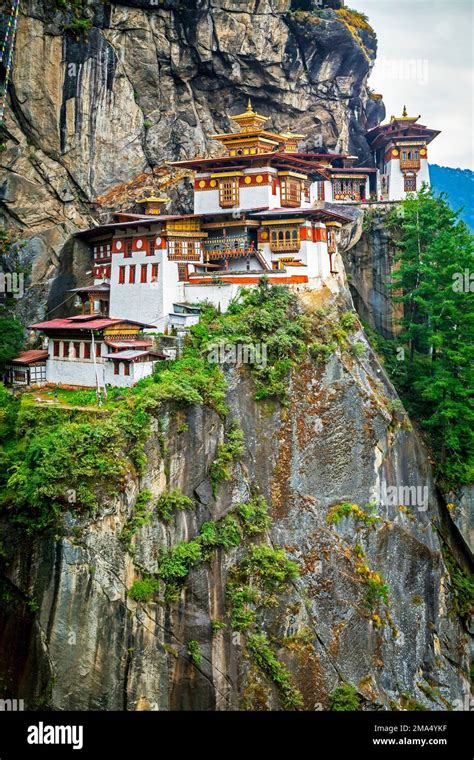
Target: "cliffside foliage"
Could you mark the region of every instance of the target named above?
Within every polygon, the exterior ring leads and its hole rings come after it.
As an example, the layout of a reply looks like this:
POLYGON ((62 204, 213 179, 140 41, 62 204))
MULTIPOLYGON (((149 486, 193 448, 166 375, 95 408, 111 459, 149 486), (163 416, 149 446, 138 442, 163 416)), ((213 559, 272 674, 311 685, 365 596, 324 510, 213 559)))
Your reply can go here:
POLYGON ((399 338, 392 341, 375 337, 376 345, 386 359, 386 366, 408 410, 425 431, 435 455, 434 466, 440 483, 448 490, 474 480, 474 410, 472 402, 472 388, 474 384, 474 311, 470 273, 474 269, 473 237, 442 197, 435 197, 431 191, 424 189, 415 197, 405 200, 391 219, 391 226, 397 230, 398 250, 393 275, 393 299, 403 303, 404 311, 399 338))
POLYGON ((360 700, 356 688, 350 684, 342 684, 335 689, 331 695, 330 700, 330 709, 333 711, 355 711, 360 710, 360 700))
POLYGON ((180 511, 192 509, 194 506, 194 501, 174 488, 172 491, 166 492, 160 495, 155 507, 157 515, 166 522, 169 522, 173 517, 176 511, 180 511))
POLYGON ((17 259, 12 253, 11 240, 2 228, 0 231, 0 270, 5 278, 1 291, 2 297, 0 304, 0 327, 2 338, 0 345, 0 373, 3 373, 6 364, 19 353, 25 338, 25 331, 21 323, 15 315, 15 308, 16 302, 13 290, 8 290, 8 276, 25 274, 17 259))
POLYGON ((14 521, 25 526, 29 532, 55 528, 63 510, 95 510, 103 498, 123 490, 124 483, 131 466, 141 467, 141 448, 147 431, 133 415, 120 412, 113 416, 95 415, 75 419, 60 410, 38 408, 23 398, 21 403, 9 396, 6 415, 7 425, 2 443, 1 505, 14 521))
POLYGON ((216 460, 211 464, 210 477, 214 495, 216 495, 218 486, 222 481, 229 480, 232 474, 231 465, 243 456, 244 452, 243 439, 243 433, 235 423, 232 424, 224 442, 218 445, 216 460))
POLYGON ((306 324, 304 316, 297 313, 295 295, 283 286, 269 286, 263 276, 260 285, 256 288, 243 292, 240 300, 232 303, 225 314, 218 314, 212 307, 203 314, 202 323, 192 330, 195 340, 199 341, 203 350, 210 351, 218 345, 241 345, 265 346, 266 354, 266 361, 249 365, 255 382, 257 399, 276 397, 284 402, 287 394, 287 380, 290 370, 305 350, 305 332, 306 324))

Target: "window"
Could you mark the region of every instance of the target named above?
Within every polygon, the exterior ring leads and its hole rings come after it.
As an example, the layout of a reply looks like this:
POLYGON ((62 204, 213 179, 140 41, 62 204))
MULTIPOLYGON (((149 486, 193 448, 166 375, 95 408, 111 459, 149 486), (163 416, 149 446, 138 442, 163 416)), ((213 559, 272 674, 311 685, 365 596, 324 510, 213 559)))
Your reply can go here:
POLYGON ((147 270, 148 266, 147 264, 143 264, 141 265, 140 282, 142 283, 146 283, 147 281, 147 270))
POLYGON ((320 201, 324 201, 325 199, 325 186, 324 181, 318 181, 317 184, 317 200, 320 201))
POLYGON ((85 342, 84 345, 84 355, 83 355, 85 359, 90 359, 90 348, 91 344, 89 342, 85 342))
POLYGON ((159 265, 157 264, 152 264, 151 271, 151 282, 156 282, 158 279, 158 269, 159 265))
POLYGON ((133 284, 135 283, 136 265, 130 265, 129 268, 129 284, 133 284))
POLYGON ((124 284, 125 282, 125 266, 120 266, 119 269, 119 281, 118 279, 119 284, 124 284))
POLYGON ((239 205, 239 179, 234 177, 222 179, 219 182, 219 202, 221 207, 231 207, 239 205))
POLYGON ((58 341, 54 341, 53 344, 53 353, 54 357, 59 357, 60 355, 60 342, 58 341))
POLYGON ((101 355, 101 343, 96 343, 95 346, 95 354, 96 358, 99 358, 101 355))
POLYGON ((416 192, 416 175, 414 176, 410 176, 404 175, 404 191, 407 192, 416 192))
POLYGON ((124 258, 127 258, 132 257, 132 241, 126 241, 125 246, 124 258))
POLYGON ((146 256, 150 256, 154 255, 155 243, 155 236, 151 236, 147 238, 147 241, 146 256))
POLYGON ((285 177, 281 179, 281 202, 282 206, 291 206, 296 207, 300 205, 301 201, 301 181, 297 179, 289 177, 285 177))
POLYGON ((114 361, 114 375, 119 375, 120 371, 120 366, 119 362, 114 361))
POLYGON ((188 265, 186 264, 178 264, 178 281, 182 282, 183 281, 187 281, 188 279, 188 265))
POLYGON ((270 237, 270 247, 271 251, 287 251, 294 252, 299 251, 300 243, 299 228, 295 227, 276 227, 271 230, 270 237))
POLYGON ((335 200, 345 199, 356 200, 360 200, 364 194, 365 184, 365 180, 361 179, 346 179, 342 180, 333 180, 333 194, 335 200))
POLYGON ((74 342, 73 345, 73 350, 72 354, 73 358, 77 359, 80 358, 80 346, 81 344, 77 342, 74 342))
POLYGON ((124 375, 129 376, 130 374, 130 366, 128 362, 125 362, 124 365, 124 375))

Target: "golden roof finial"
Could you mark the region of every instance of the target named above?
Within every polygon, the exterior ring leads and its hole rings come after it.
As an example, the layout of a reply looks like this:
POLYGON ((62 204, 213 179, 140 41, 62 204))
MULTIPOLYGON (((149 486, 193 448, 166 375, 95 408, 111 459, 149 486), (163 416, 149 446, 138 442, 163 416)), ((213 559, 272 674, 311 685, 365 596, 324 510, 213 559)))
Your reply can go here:
POLYGON ((406 116, 408 115, 406 105, 404 105, 403 110, 402 116, 404 117, 408 117, 406 116))
POLYGON ((229 117, 239 125, 242 131, 249 131, 261 129, 263 128, 263 124, 268 120, 268 118, 254 111, 250 97, 249 97, 245 112, 229 117))

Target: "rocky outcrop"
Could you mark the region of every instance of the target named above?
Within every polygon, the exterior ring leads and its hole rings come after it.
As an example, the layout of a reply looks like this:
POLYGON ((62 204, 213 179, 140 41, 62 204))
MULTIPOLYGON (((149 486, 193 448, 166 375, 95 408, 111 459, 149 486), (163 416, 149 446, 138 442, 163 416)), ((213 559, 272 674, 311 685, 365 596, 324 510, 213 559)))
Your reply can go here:
MULTIPOLYGON (((195 538, 203 521, 218 520, 248 498, 252 488, 267 498, 273 522, 264 541, 283 548, 300 567, 300 578, 271 599, 258 618, 258 630, 266 634, 279 659, 287 667, 307 710, 328 709, 331 691, 342 682, 353 684, 364 710, 399 709, 421 704, 430 710, 467 709, 468 659, 466 631, 453 610, 449 579, 434 522, 446 526, 450 519, 433 486, 428 458, 362 332, 351 336, 352 349, 336 351, 326 364, 304 359, 289 383, 290 406, 255 401, 251 376, 229 368, 227 403, 245 433, 245 456, 234 468, 232 480, 221 484, 214 497, 208 474, 225 429, 216 413, 204 407, 168 408, 161 412, 146 446, 147 468, 141 478, 130 475, 123 494, 91 518, 68 512, 59 538, 19 544, 4 576, 11 600, 0 620, 0 660, 4 689, 34 705, 42 702, 56 709, 196 710, 282 709, 275 682, 254 665, 246 634, 231 629, 226 583, 246 548, 214 549, 208 560, 191 569, 183 591, 175 602, 134 602, 126 593, 136 578, 155 572, 161 550, 195 538), (136 530, 128 550, 119 536, 134 511, 138 493, 148 488, 154 496, 176 487, 195 500, 195 509, 178 513, 169 524, 156 515, 136 530), (423 497, 408 508, 385 496, 393 488, 418 488, 423 497), (372 519, 362 519, 357 510, 334 521, 334 509, 342 503, 357 505, 377 504, 372 519), (379 590, 386 584, 389 594, 368 602, 369 578, 379 590), (189 642, 198 647, 199 659, 190 655, 189 642), (16 644, 21 630, 22 651, 16 644)), ((309 313, 326 308, 332 297, 328 291, 301 294, 300 308, 309 313)), ((347 295, 339 301, 341 310, 348 307, 347 295)))
POLYGON ((343 253, 344 265, 355 307, 362 319, 384 337, 391 338, 398 333, 402 306, 393 301, 393 291, 390 287, 391 274, 394 263, 395 247, 394 231, 387 224, 387 214, 393 212, 393 207, 379 204, 368 209, 354 211, 349 207, 345 207, 345 212, 353 216, 355 222, 344 230, 343 253))
MULTIPOLYGON (((55 9, 55 3, 29 0, 21 5, 14 65, 5 128, 7 150, 0 154, 1 175, 0 194, 2 214, 16 237, 28 241, 24 253, 32 263, 31 286, 44 294, 58 273, 59 261, 73 232, 103 218, 96 200, 114 188, 171 160, 218 152, 219 146, 210 140, 211 134, 233 128, 228 115, 243 109, 250 95, 257 110, 270 116, 269 127, 279 130, 291 129, 306 134, 305 147, 326 151, 349 150, 369 162, 370 154, 364 136, 365 129, 383 116, 383 105, 370 99, 366 83, 376 52, 375 34, 361 18, 348 14, 335 2, 308 10, 311 4, 284 0, 199 0, 169 0, 154 7, 146 0, 104 3, 98 0, 83 3, 83 15, 91 27, 83 33, 65 28, 73 18, 72 13, 55 9)), ((176 211, 183 211, 182 192, 189 203, 189 194, 180 179, 166 188, 176 211)), ((29 317, 36 317, 37 301, 29 317)))

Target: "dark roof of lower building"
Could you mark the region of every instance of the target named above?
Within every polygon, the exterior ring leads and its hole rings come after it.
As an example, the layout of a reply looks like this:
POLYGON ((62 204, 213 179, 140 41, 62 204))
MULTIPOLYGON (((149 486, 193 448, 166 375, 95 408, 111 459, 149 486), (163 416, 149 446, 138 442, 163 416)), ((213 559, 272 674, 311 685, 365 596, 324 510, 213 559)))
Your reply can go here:
POLYGON ((35 349, 33 350, 28 350, 21 353, 18 356, 11 360, 10 364, 18 364, 27 365, 39 362, 45 361, 48 357, 48 350, 35 349))
POLYGON ((346 224, 352 220, 343 214, 335 212, 324 207, 303 207, 291 208, 285 207, 283 208, 278 208, 256 213, 252 213, 251 216, 261 219, 276 217, 306 216, 309 217, 319 217, 321 221, 328 220, 328 221, 332 220, 339 221, 346 224))
POLYGON ((137 358, 140 358, 145 356, 149 356, 151 361, 153 358, 168 359, 165 355, 157 351, 151 350, 124 350, 117 352, 111 353, 106 355, 105 358, 109 360, 124 361, 132 361, 137 358))
POLYGON ((31 329, 52 330, 100 330, 121 323, 130 324, 145 328, 153 328, 156 326, 124 318, 119 318, 101 317, 97 315, 76 315, 76 316, 65 318, 59 318, 37 323, 30 325, 31 329))

